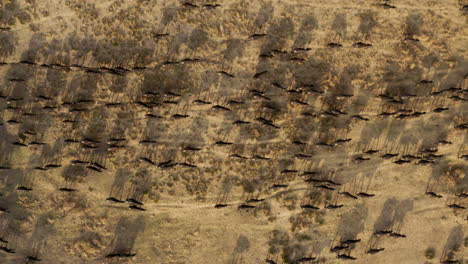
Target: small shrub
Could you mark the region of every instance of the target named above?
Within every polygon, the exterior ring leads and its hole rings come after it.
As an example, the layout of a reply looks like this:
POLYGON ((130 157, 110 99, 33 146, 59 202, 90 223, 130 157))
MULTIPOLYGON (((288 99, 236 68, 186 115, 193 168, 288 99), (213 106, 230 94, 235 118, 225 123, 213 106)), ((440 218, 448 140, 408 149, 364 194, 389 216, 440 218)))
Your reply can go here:
POLYGON ((436 253, 434 248, 430 247, 426 249, 425 252, 425 257, 428 259, 433 259, 435 257, 435 253, 436 253))

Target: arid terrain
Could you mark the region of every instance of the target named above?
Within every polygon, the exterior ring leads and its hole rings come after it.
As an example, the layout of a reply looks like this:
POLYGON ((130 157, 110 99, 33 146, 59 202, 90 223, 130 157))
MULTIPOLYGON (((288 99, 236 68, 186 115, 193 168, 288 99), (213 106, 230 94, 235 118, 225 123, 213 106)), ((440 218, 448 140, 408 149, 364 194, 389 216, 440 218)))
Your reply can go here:
POLYGON ((0 264, 46 263, 57 264, 311 264, 315 263, 390 264, 468 263, 468 0, 253 0, 0 0, 0 264))

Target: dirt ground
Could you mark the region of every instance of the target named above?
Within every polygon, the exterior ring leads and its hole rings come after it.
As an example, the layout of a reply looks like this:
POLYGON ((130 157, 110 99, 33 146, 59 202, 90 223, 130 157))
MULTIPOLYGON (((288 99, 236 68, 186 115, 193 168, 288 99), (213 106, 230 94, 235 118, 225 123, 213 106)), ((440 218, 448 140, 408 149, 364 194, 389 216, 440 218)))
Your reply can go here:
POLYGON ((468 5, 467 0, 326 0, 298 1, 195 0, 179 1, 132 0, 0 0, 0 264, 42 263, 73 264, 127 263, 132 264, 275 264, 310 263, 391 264, 468 263, 468 98, 467 25, 468 5))

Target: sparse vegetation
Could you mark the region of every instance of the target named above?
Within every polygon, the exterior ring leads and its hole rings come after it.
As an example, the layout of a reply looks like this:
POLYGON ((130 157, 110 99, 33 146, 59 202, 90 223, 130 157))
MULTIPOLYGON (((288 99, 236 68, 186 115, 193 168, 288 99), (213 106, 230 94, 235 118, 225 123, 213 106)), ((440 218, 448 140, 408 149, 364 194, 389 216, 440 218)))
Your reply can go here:
POLYGON ((272 264, 402 262, 463 262, 468 241, 465 228, 468 188, 468 133, 466 76, 468 72, 463 31, 467 8, 461 2, 448 4, 432 0, 408 1, 313 1, 203 1, 107 0, 103 1, 57 0, 2 0, 0 12, 0 263, 87 263, 91 262, 166 263, 267 263, 272 264), (437 236, 426 232, 439 218, 437 236), (415 239, 425 242, 426 248, 414 247, 415 239))
POLYGON ((428 259, 433 259, 435 256, 436 252, 434 248, 430 247, 431 248, 427 248, 425 251, 425 257, 428 259))

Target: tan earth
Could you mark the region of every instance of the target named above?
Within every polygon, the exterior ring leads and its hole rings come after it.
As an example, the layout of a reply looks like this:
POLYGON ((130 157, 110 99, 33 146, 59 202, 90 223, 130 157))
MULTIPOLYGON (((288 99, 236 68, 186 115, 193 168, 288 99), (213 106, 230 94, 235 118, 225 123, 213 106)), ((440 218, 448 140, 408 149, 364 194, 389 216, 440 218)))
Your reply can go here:
POLYGON ((468 61, 468 0, 294 0, 260 1, 234 0, 205 1, 143 0, 0 0, 0 264, 42 263, 61 264, 101 263, 170 264, 344 263, 389 264, 468 263, 468 61))

